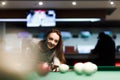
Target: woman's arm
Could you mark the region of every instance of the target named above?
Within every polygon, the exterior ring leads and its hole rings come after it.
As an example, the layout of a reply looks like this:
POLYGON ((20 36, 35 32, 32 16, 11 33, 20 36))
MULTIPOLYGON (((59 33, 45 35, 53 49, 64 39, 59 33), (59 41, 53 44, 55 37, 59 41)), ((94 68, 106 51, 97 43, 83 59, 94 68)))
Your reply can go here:
POLYGON ((53 64, 57 66, 60 66, 61 63, 59 59, 55 56, 53 60, 53 64))
POLYGON ((59 71, 59 67, 61 63, 59 59, 55 56, 53 59, 53 63, 51 65, 51 70, 55 72, 58 71, 59 71))

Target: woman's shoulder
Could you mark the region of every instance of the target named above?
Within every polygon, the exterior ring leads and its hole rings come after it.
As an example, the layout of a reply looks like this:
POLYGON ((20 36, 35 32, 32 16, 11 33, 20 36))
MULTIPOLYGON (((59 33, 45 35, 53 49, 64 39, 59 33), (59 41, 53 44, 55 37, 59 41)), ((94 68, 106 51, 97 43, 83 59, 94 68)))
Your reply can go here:
POLYGON ((32 38, 32 42, 36 44, 40 42, 42 40, 38 38, 32 38))
POLYGON ((42 40, 38 38, 31 38, 30 47, 36 49, 34 50, 38 49, 39 45, 39 44, 42 40))

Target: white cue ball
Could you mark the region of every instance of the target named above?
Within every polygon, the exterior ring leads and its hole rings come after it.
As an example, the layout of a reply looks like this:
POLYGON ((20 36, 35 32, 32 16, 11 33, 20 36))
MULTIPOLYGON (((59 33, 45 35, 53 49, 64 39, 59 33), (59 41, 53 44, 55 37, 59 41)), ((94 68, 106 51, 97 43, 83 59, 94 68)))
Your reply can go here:
POLYGON ((79 62, 74 65, 74 69, 76 73, 81 74, 83 73, 84 64, 81 62, 79 62))
POLYGON ((59 71, 63 73, 67 72, 69 70, 69 66, 66 64, 61 64, 59 67, 59 71))
POLYGON ((91 62, 87 62, 85 63, 84 64, 84 73, 88 75, 90 75, 96 72, 98 68, 97 65, 91 62))

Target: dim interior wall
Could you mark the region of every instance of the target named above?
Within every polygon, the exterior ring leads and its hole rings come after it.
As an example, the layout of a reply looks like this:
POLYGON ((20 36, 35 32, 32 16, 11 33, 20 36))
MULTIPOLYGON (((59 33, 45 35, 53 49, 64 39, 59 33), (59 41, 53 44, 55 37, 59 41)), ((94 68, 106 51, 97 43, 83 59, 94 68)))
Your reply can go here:
MULTIPOLYGON (((80 47, 85 46, 94 46, 94 48, 98 40, 98 38, 97 40, 98 34, 94 33, 96 34, 92 34, 92 36, 86 39, 80 38, 81 37, 77 38, 71 38, 67 40, 64 40, 64 44, 63 42, 64 46, 64 49, 62 50, 65 50, 65 46, 74 46, 74 47, 76 51, 77 46, 82 46, 80 47)), ((113 41, 115 41, 116 46, 120 45, 120 33, 117 33, 117 38, 113 41)))

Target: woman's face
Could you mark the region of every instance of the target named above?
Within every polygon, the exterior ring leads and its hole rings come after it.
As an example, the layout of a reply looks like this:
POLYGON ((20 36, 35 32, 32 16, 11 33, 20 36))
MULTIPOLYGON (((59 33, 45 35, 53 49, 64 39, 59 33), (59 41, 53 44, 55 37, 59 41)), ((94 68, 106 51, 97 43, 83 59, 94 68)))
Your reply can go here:
POLYGON ((47 38, 47 47, 50 49, 52 49, 56 47, 60 39, 59 35, 56 33, 50 33, 47 38))

